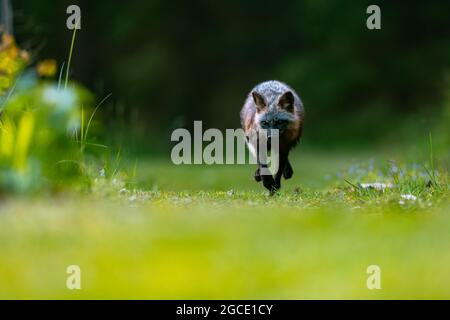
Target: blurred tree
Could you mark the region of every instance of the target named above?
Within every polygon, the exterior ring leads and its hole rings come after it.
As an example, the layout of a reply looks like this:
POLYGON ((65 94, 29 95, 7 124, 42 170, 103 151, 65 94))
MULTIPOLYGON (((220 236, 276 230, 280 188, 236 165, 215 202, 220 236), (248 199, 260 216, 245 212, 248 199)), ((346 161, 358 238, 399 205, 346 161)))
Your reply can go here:
POLYGON ((78 4, 82 9, 83 29, 78 33, 74 57, 73 77, 87 84, 102 96, 112 91, 115 103, 104 109, 106 117, 111 120, 111 134, 119 130, 118 123, 124 122, 147 143, 169 146, 169 133, 173 127, 192 125, 193 120, 204 120, 205 125, 222 128, 239 126, 238 113, 248 91, 258 82, 269 79, 283 80, 294 86, 303 98, 307 112, 305 139, 319 145, 334 145, 336 140, 357 143, 377 140, 384 137, 384 132, 409 119, 411 115, 420 115, 425 119, 438 114, 443 90, 443 77, 450 67, 450 25, 448 17, 450 2, 435 0, 405 3, 378 0, 382 13, 382 30, 368 30, 366 26, 366 8, 371 2, 308 0, 300 1, 238 0, 222 1, 128 1, 125 7, 121 2, 80 0, 68 1, 42 0, 38 2, 15 0, 16 13, 33 21, 33 28, 20 28, 20 40, 38 39, 40 44, 46 41, 45 50, 37 53, 44 58, 57 57, 64 62, 71 34, 65 27, 67 4, 78 4), (39 26, 41 33, 34 31, 39 26))

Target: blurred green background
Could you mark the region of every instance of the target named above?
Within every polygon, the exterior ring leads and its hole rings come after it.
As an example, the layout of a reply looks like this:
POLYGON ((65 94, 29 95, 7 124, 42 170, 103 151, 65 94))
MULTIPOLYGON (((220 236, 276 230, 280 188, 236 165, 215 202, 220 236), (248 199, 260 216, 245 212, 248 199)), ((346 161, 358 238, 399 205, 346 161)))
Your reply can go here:
POLYGON ((137 153, 158 153, 170 148, 170 134, 175 127, 191 127, 194 120, 203 120, 203 127, 230 128, 239 127, 239 111, 248 92, 256 83, 270 79, 282 80, 295 88, 303 99, 307 113, 304 144, 319 148, 341 148, 345 146, 361 148, 391 145, 396 146, 427 141, 429 132, 433 132, 437 144, 445 151, 448 145, 450 106, 450 42, 449 1, 377 1, 382 13, 382 29, 371 31, 366 28, 366 9, 373 1, 325 1, 321 0, 289 1, 166 1, 160 0, 123 2, 104 0, 91 1, 87 0, 67 1, 42 0, 38 1, 13 0, 15 32, 18 43, 38 58, 56 58, 60 63, 66 60, 71 33, 66 27, 66 9, 69 4, 80 5, 82 13, 82 29, 77 35, 71 78, 84 84, 102 98, 112 91, 113 97, 101 108, 107 139, 137 153))
POLYGON ((369 31, 366 27, 368 1, 267 1, 222 1, 0 0, 13 4, 14 37, 1 36, 0 49, 0 241, 3 251, 0 266, 0 298, 293 298, 450 298, 449 204, 450 116, 450 1, 376 1, 381 8, 382 30, 369 31), (170 159, 172 129, 192 126, 194 120, 203 120, 203 128, 215 127, 221 129, 239 127, 239 112, 249 90, 258 82, 276 78, 296 88, 306 107, 306 126, 301 144, 290 157, 296 175, 284 183, 280 193, 270 198, 253 179, 254 166, 175 166, 170 159), (66 7, 74 3, 82 7, 82 29, 77 33, 68 78, 58 82, 58 70, 67 65, 73 32, 66 28, 66 7), (82 291, 71 291, 66 288, 67 265, 79 264, 82 271, 82 291), (382 268, 382 290, 367 290, 367 265, 376 264, 382 268), (359 184, 374 182, 393 184, 387 189, 364 188, 359 184))

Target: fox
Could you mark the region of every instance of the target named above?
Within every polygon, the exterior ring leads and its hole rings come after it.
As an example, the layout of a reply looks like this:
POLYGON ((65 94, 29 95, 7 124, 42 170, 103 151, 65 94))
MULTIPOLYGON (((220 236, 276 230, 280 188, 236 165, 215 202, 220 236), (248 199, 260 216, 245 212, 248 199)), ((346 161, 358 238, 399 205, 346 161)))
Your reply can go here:
POLYGON ((291 164, 289 160, 289 153, 298 143, 303 133, 304 117, 304 109, 302 101, 299 96, 291 87, 284 83, 276 80, 272 80, 263 82, 255 86, 250 92, 247 97, 240 113, 241 124, 245 134, 247 146, 249 150, 257 160, 257 168, 253 177, 258 183, 262 181, 264 187, 272 194, 276 193, 281 187, 281 177, 283 176, 286 180, 292 178, 294 172, 291 164), (274 129, 278 129, 279 142, 278 149, 278 165, 277 172, 270 174, 261 174, 261 168, 267 168, 267 164, 263 163, 258 155, 258 146, 254 139, 249 139, 253 133, 265 132, 267 149, 271 153, 271 145, 272 133, 274 129))

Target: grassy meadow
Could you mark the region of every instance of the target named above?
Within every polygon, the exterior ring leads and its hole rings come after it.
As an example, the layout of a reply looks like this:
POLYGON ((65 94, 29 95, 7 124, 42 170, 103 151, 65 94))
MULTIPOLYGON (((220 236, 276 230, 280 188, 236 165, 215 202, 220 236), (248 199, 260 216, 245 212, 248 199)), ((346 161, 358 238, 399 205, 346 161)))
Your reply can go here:
POLYGON ((400 160, 393 165, 389 152, 374 154, 327 153, 299 148, 293 160, 295 173, 293 179, 284 183, 280 194, 270 197, 252 178, 254 166, 176 166, 163 158, 138 160, 135 170, 135 184, 123 185, 112 179, 97 180, 90 194, 68 193, 35 197, 3 197, 0 209, 0 241, 2 248, 2 261, 0 265, 0 298, 107 298, 196 299, 237 298, 241 299, 382 298, 450 298, 450 232, 450 204, 448 200, 448 177, 440 161, 435 184, 431 185, 424 166, 400 160), (66 267, 74 264, 81 267, 81 290, 67 290, 66 285, 66 267), (381 267, 381 290, 367 290, 367 267, 374 264, 381 267), (358 183, 375 181, 394 183, 394 187, 382 191, 362 188, 358 183), (402 199, 405 194, 414 195, 416 199, 402 199))

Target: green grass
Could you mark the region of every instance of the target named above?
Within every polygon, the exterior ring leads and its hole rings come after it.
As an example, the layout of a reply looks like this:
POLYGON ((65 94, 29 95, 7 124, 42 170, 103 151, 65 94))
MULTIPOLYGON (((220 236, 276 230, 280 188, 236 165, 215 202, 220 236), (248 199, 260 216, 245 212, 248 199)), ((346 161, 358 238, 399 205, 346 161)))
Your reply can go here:
POLYGON ((163 159, 142 159, 138 162, 135 185, 125 187, 115 180, 98 181, 93 193, 88 195, 73 194, 31 198, 4 198, 0 209, 0 241, 2 249, 0 268, 0 298, 247 298, 295 299, 310 298, 450 298, 450 204, 448 200, 448 178, 443 161, 436 163, 438 185, 427 185, 429 178, 421 163, 428 161, 425 154, 414 166, 408 155, 381 153, 340 154, 302 150, 293 157, 295 174, 293 180, 284 183, 281 194, 271 197, 252 178, 254 166, 175 166, 163 159), (82 274, 82 290, 66 290, 66 267, 73 264, 80 265, 82 274), (381 290, 368 290, 366 286, 366 268, 373 264, 381 266, 381 290), (361 182, 395 182, 397 186, 384 192, 359 188, 361 182), (416 201, 400 199, 403 193, 418 196, 416 201), (397 159, 395 165, 387 160, 397 159))

